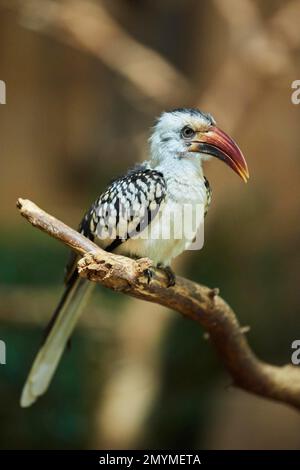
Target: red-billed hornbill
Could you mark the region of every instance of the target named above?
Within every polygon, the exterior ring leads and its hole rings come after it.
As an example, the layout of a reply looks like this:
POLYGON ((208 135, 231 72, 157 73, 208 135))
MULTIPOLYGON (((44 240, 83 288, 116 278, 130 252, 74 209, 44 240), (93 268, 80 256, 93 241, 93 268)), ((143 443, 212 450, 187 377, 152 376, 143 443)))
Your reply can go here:
MULTIPOLYGON (((195 227, 191 237, 182 236, 180 240, 171 236, 167 239, 158 236, 158 227, 165 224, 166 213, 170 210, 188 204, 193 208, 202 205, 207 210, 211 196, 209 184, 203 173, 202 163, 210 157, 215 157, 225 162, 246 182, 249 176, 246 162, 240 150, 234 141, 218 127, 212 116, 197 109, 176 109, 170 112, 164 112, 156 122, 150 140, 150 156, 149 160, 131 170, 123 176, 113 181, 98 198, 88 211, 80 224, 79 231, 97 243, 106 250, 132 257, 149 257, 160 269, 165 269, 170 287, 174 284, 175 278, 170 266, 172 259, 184 251, 191 242, 198 228, 195 227), (143 232, 150 227, 152 236, 144 237, 143 232)), ((26 407, 35 402, 47 389, 67 343, 79 318, 84 300, 93 283, 79 277, 76 268, 78 259, 74 254, 67 268, 66 286, 65 291, 50 323, 45 340, 34 362, 22 393, 21 406, 26 407)))

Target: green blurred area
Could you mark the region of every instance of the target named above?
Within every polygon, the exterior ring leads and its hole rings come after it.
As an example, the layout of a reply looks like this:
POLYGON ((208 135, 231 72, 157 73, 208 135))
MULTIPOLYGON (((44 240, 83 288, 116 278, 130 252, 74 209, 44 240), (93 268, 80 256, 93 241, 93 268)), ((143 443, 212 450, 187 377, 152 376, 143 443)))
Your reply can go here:
POLYGON ((26 376, 28 365, 33 358, 41 338, 41 328, 13 328, 7 325, 1 325, 1 335, 7 346, 7 364, 1 371, 1 382, 0 397, 1 403, 5 403, 0 412, 1 422, 6 424, 1 433, 1 447, 8 449, 20 448, 24 449, 31 448, 68 448, 73 449, 87 446, 87 429, 91 412, 86 404, 80 398, 84 393, 85 373, 84 362, 86 343, 85 339, 77 336, 73 339, 77 346, 73 350, 72 355, 66 354, 59 372, 55 379, 55 386, 45 401, 41 402, 32 410, 21 409, 19 405, 20 391, 26 376))
MULTIPOLYGON (((213 190, 212 204, 206 219, 204 248, 199 252, 186 252, 176 265, 176 272, 211 287, 219 287, 221 294, 234 309, 242 326, 250 325, 249 342, 260 358, 278 364, 290 363, 292 341, 300 336, 299 274, 300 270, 299 107, 290 104, 291 83, 300 71, 298 28, 291 40, 284 42, 286 53, 282 57, 280 47, 263 48, 260 33, 274 34, 277 40, 288 37, 282 28, 275 34, 267 21, 280 25, 296 16, 289 2, 233 2, 234 29, 222 2, 172 1, 128 1, 100 2, 125 34, 106 46, 114 55, 127 36, 143 46, 154 50, 188 80, 190 94, 179 102, 181 90, 172 88, 170 76, 166 76, 167 89, 172 89, 171 98, 161 103, 145 92, 154 80, 143 89, 128 79, 126 74, 133 62, 124 59, 121 72, 83 48, 39 29, 43 27, 24 6, 23 12, 10 11, 0 4, 0 79, 6 80, 8 92, 7 104, 0 107, 1 173, 0 201, 1 217, 0 242, 0 337, 7 345, 7 365, 0 365, 0 448, 50 449, 115 448, 299 448, 300 419, 296 412, 235 390, 203 331, 194 323, 158 306, 131 299, 98 286, 47 393, 34 407, 24 410, 19 407, 21 389, 42 337, 44 328, 62 292, 63 270, 68 254, 64 246, 38 231, 21 219, 15 208, 16 197, 28 197, 52 214, 76 228, 86 209, 112 178, 124 172, 127 167, 147 157, 148 131, 156 115, 166 108, 187 105, 202 106, 214 115, 222 128, 233 134, 246 155, 251 175, 248 186, 243 185, 220 163, 212 162, 204 168, 213 190), (238 27, 247 24, 245 36, 238 27)), ((100 22, 104 30, 110 24, 100 22)))
POLYGON ((0 254, 2 262, 0 274, 1 284, 6 285, 27 285, 36 287, 57 284, 62 280, 63 274, 62 263, 63 258, 67 259, 67 250, 63 245, 54 242, 48 237, 42 236, 40 232, 32 230, 28 230, 28 226, 24 225, 17 231, 1 231, 0 238, 1 249, 0 254))

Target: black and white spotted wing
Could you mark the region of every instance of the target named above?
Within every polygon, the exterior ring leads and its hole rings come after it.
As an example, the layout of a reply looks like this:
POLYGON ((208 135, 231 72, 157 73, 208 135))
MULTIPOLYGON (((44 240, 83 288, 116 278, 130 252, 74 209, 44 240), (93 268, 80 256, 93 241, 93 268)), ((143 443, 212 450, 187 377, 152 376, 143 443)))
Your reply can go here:
MULTIPOLYGON (((150 224, 158 212, 166 197, 166 184, 162 173, 142 165, 131 170, 124 176, 114 180, 100 196, 86 213, 79 227, 79 231, 92 240, 95 240, 100 246, 108 251, 113 251, 122 243, 128 239, 138 235, 150 224)), ((66 280, 68 280, 74 268, 76 257, 68 262, 66 280)))
POLYGON ((166 196, 166 184, 162 174, 159 172, 146 167, 138 167, 123 177, 115 180, 99 198, 94 205, 90 218, 90 232, 93 233, 99 245, 107 250, 112 251, 124 241, 139 235, 151 222, 158 212, 166 196))

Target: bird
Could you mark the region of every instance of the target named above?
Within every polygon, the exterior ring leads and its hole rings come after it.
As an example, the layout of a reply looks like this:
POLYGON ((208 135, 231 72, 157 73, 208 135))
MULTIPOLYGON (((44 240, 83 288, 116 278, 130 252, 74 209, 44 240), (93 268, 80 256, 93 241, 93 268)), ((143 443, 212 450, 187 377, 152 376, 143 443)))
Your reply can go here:
MULTIPOLYGON (((177 281, 171 266, 171 261, 190 246, 207 211, 211 200, 211 187, 203 172, 203 163, 210 158, 215 158, 224 162, 247 183, 249 177, 249 173, 245 157, 233 139, 218 127, 212 115, 195 108, 178 108, 162 112, 155 122, 149 140, 149 159, 133 167, 124 175, 113 180, 85 214, 79 226, 78 231, 107 251, 127 256, 135 259, 147 257, 151 259, 154 266, 164 271, 168 288, 172 288, 177 281), (175 224, 184 205, 192 207, 192 212, 199 207, 203 208, 202 215, 188 235, 184 234, 176 238, 173 232, 167 237, 161 236, 161 228, 168 224, 170 212, 175 213, 175 224)), ((47 328, 43 342, 31 368, 23 389, 20 403, 22 407, 29 407, 47 390, 70 338, 94 283, 79 277, 77 270, 78 255, 71 254, 66 270, 65 289, 60 301, 47 328)), ((147 271, 147 275, 151 283, 151 272, 147 271)))

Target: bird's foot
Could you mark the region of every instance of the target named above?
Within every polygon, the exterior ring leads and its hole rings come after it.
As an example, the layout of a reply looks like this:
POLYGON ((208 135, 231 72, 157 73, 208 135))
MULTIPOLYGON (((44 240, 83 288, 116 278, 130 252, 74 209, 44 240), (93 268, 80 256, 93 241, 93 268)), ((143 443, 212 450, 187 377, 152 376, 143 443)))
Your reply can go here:
POLYGON ((167 287, 171 287, 175 285, 176 281, 176 277, 174 272, 173 271, 170 266, 165 266, 162 264, 158 264, 157 267, 160 270, 164 272, 167 278, 167 287))

